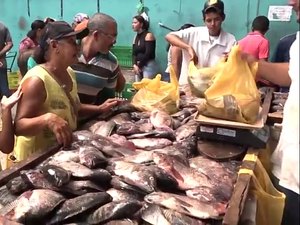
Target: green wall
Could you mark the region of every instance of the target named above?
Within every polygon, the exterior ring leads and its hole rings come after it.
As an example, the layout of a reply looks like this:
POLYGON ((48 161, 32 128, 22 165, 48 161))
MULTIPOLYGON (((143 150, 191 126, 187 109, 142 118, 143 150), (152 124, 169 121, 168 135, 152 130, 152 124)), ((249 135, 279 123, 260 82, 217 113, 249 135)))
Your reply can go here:
MULTIPOLYGON (((71 23, 74 15, 79 12, 83 12, 91 15, 98 10, 97 0, 0 0, 0 9, 1 7, 0 21, 4 22, 10 30, 14 44, 13 50, 17 50, 19 42, 26 34, 30 27, 31 22, 36 19, 43 19, 48 16, 58 19, 62 19, 71 23), (61 17, 61 1, 63 4, 63 14, 61 17), (28 7, 27 2, 29 2, 30 13, 28 13, 28 7)), ((150 27, 157 39, 157 57, 161 65, 161 69, 165 69, 167 59, 166 44, 164 37, 169 31, 161 27, 157 24, 160 22, 169 27, 175 29, 188 22, 197 25, 203 25, 201 10, 205 0, 144 0, 150 19, 150 27)), ((269 5, 285 5, 288 0, 223 0, 225 4, 226 19, 223 26, 225 30, 235 35, 238 40, 247 34, 251 27, 252 20, 257 15, 267 15, 269 5)), ((118 34, 117 45, 131 45, 134 34, 131 28, 131 22, 132 18, 136 13, 136 5, 141 1, 137 0, 99 0, 100 12, 104 12, 113 16, 118 21, 118 34)), ((296 22, 294 14, 290 22, 271 22, 270 29, 267 35, 271 43, 271 55, 280 37, 299 30, 299 26, 296 22)), ((16 62, 14 67, 16 70, 16 62)))

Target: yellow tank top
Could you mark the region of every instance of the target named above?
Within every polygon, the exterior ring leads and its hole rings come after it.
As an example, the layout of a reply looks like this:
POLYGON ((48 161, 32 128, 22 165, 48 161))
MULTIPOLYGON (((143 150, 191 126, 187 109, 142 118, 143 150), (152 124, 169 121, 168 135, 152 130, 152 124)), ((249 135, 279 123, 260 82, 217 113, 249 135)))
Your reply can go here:
MULTIPOLYGON (((77 126, 77 112, 74 112, 73 106, 64 90, 52 77, 42 66, 37 66, 27 72, 22 81, 22 82, 28 78, 33 77, 39 77, 43 81, 45 88, 47 97, 45 101, 42 106, 43 110, 45 113, 49 112, 54 113, 67 121, 71 129, 75 130, 77 126)), ((17 136, 14 151, 15 158, 19 161, 25 159, 33 153, 45 150, 55 144, 56 140, 53 132, 47 128, 45 129, 39 134, 35 136, 17 136)), ((70 95, 77 106, 79 105, 79 98, 77 92, 77 85, 75 77, 75 74, 69 66, 68 72, 73 82, 73 87, 70 95)))

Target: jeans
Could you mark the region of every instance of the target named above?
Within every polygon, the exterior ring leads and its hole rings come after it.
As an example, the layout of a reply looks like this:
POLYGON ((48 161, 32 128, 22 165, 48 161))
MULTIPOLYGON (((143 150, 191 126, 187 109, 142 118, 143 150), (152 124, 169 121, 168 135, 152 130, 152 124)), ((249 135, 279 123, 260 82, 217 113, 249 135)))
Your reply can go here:
POLYGON ((0 68, 0 95, 4 95, 8 97, 10 96, 9 86, 8 85, 7 68, 0 68))
POLYGON ((143 78, 146 78, 153 79, 160 71, 158 64, 154 61, 156 60, 152 60, 148 62, 143 68, 143 78))
POLYGON ((284 211, 283 212, 283 216, 282 220, 281 225, 299 225, 299 212, 300 196, 296 193, 279 185, 279 179, 277 179, 272 173, 271 178, 271 179, 276 189, 282 192, 286 195, 284 211))

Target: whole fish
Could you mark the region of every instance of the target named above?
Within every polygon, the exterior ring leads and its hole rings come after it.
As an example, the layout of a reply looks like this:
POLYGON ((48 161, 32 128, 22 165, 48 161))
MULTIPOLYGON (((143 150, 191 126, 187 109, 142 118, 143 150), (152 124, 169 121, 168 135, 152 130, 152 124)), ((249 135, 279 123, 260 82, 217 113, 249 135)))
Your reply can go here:
POLYGON ((162 209, 162 208, 157 205, 152 205, 151 203, 146 209, 142 211, 142 215, 141 216, 143 220, 152 225, 172 225, 172 223, 171 223, 167 220, 163 214, 162 209))
POLYGON ((130 200, 135 200, 139 201, 143 200, 143 197, 139 194, 136 192, 131 191, 127 190, 120 190, 113 188, 111 188, 106 191, 106 193, 107 193, 112 197, 113 201, 130 200))
POLYGON ((147 194, 147 192, 141 189, 136 186, 131 185, 126 183, 120 179, 121 178, 117 176, 113 176, 111 182, 112 187, 119 190, 125 190, 134 192, 138 193, 138 194, 143 196, 147 194))
POLYGON ((54 165, 49 165, 49 164, 40 168, 41 172, 42 172, 44 177, 53 185, 57 187, 60 187, 65 184, 69 182, 71 177, 71 173, 58 166, 54 165))
POLYGON ((129 184, 136 186, 141 189, 148 193, 155 191, 156 187, 156 181, 154 173, 151 169, 146 166, 145 166, 138 164, 130 163, 122 161, 115 161, 117 162, 113 162, 112 167, 114 174, 118 176, 124 181, 129 184))
POLYGON ((114 220, 118 219, 129 218, 135 213, 142 207, 142 204, 138 201, 132 200, 126 201, 114 201, 106 204, 102 206, 92 213, 87 217, 87 222, 90 224, 97 224, 106 222, 110 220, 114 220))
POLYGON ((156 109, 155 109, 151 111, 150 120, 154 127, 157 128, 173 128, 173 121, 171 116, 167 113, 163 111, 156 109))
POLYGON ((175 158, 162 153, 154 152, 153 155, 153 159, 156 165, 164 170, 175 179, 178 183, 178 188, 181 190, 185 190, 192 189, 197 187, 202 186, 212 187, 212 183, 210 179, 206 175, 199 172, 196 169, 188 167, 175 158))
POLYGON ((125 101, 120 104, 111 108, 111 109, 108 113, 104 113, 99 116, 98 117, 99 120, 106 120, 118 114, 123 113, 129 113, 139 111, 129 102, 125 101))
POLYGON ((145 201, 151 204, 155 204, 171 209, 189 216, 192 216, 201 219, 221 219, 224 214, 226 210, 223 204, 208 204, 188 197, 175 194, 160 192, 154 192, 144 197, 145 201))
POLYGON ((3 225, 23 225, 20 223, 9 220, 2 216, 0 216, 0 224, 3 225))
POLYGON ((202 221, 185 215, 181 213, 179 213, 173 210, 166 209, 162 209, 162 213, 166 219, 171 223, 169 224, 187 225, 206 225, 207 223, 202 221))
POLYGON ((111 177, 110 173, 103 169, 100 169, 92 170, 88 168, 83 165, 71 161, 67 162, 62 162, 50 161, 49 164, 58 166, 70 172, 71 172, 72 176, 75 177, 85 179, 97 180, 99 181, 100 180, 104 182, 110 181, 111 177))
POLYGON ((96 184, 91 181, 87 180, 72 180, 67 184, 62 186, 60 189, 63 192, 72 194, 77 196, 85 194, 89 192, 94 192, 98 191, 102 192, 104 191, 103 187, 100 186, 96 184))
POLYGON ((121 135, 115 134, 114 134, 109 137, 108 138, 113 142, 128 149, 135 151, 136 149, 134 144, 128 140, 127 139, 126 137, 121 135))
POLYGON ((89 141, 94 139, 98 136, 94 134, 90 131, 86 130, 79 130, 74 132, 73 133, 73 141, 89 141))
POLYGON ((121 113, 119 114, 118 114, 114 116, 109 120, 112 121, 117 125, 120 125, 131 120, 130 114, 128 113, 121 113))
POLYGON ((80 164, 81 164, 91 169, 94 168, 104 166, 107 164, 107 160, 103 153, 96 148, 92 146, 83 146, 79 148, 79 152, 80 164))
POLYGON ((23 193, 25 191, 29 190, 29 186, 28 183, 25 182, 21 177, 22 176, 18 176, 18 177, 11 179, 6 185, 7 189, 11 192, 10 193, 18 195, 19 194, 23 193))
POLYGON ((144 119, 148 119, 150 117, 150 113, 148 112, 131 112, 130 115, 131 119, 136 120, 134 121, 138 121, 144 119))
POLYGON ((112 200, 111 196, 104 192, 98 192, 96 193, 89 193, 70 199, 66 200, 59 208, 55 213, 55 214, 50 220, 47 224, 56 224, 74 216, 96 207, 99 207, 111 201, 112 200))
POLYGON ((184 120, 196 112, 197 112, 197 109, 193 107, 191 108, 183 108, 183 109, 179 111, 174 114, 171 115, 172 117, 177 119, 182 122, 184 120))
POLYGON ((127 139, 144 138, 166 138, 172 141, 176 140, 175 133, 172 129, 168 129, 158 128, 145 133, 140 133, 134 134, 127 136, 127 139))
POLYGON ((51 159, 57 161, 62 162, 71 161, 79 163, 78 162, 80 161, 79 156, 79 150, 77 149, 75 150, 63 150, 58 152, 51 157, 51 159))
POLYGON ((82 130, 88 130, 93 133, 95 133, 97 129, 98 131, 99 127, 100 127, 107 121, 105 121, 92 120, 88 122, 83 125, 82 130))
POLYGON ((193 136, 196 132, 197 127, 199 124, 200 123, 194 120, 190 120, 185 124, 181 126, 178 128, 177 129, 175 133, 176 137, 176 139, 178 142, 182 141, 187 138, 193 136))
POLYGON ((61 203, 66 199, 60 194, 54 191, 45 189, 36 189, 34 190, 25 192, 21 195, 18 198, 14 203, 13 209, 6 214, 5 217, 11 220, 23 223, 27 223, 31 221, 37 221, 41 220, 51 212, 61 203))
POLYGON ((165 138, 142 138, 138 139, 130 139, 130 141, 134 143, 135 146, 140 149, 151 150, 156 149, 163 148, 167 146, 172 145, 172 141, 169 140, 165 138))
POLYGON ((139 128, 142 133, 146 133, 151 131, 153 130, 153 126, 149 119, 144 119, 140 120, 134 123, 138 126, 139 126, 139 128))
POLYGON ((141 131, 139 126, 132 122, 128 121, 129 122, 122 123, 120 126, 119 124, 116 130, 116 133, 120 135, 127 135, 125 136, 138 133, 142 133, 142 131, 141 131))
POLYGON ((110 136, 110 135, 114 129, 116 125, 114 121, 108 121, 103 123, 102 122, 101 126, 99 126, 96 130, 95 129, 93 133, 97 135, 100 135, 106 137, 110 136))

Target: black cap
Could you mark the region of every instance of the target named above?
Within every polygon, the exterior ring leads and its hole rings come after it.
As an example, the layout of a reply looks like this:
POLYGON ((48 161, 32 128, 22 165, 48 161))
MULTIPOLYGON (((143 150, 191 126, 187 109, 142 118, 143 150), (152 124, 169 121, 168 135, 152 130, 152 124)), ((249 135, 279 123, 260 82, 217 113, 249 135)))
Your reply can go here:
POLYGON ((218 12, 220 13, 224 13, 224 5, 223 1, 219 0, 207 0, 204 5, 203 12, 204 15, 207 11, 208 10, 213 8, 214 9, 218 12))
POLYGON ((82 31, 74 31, 70 25, 67 22, 63 21, 55 21, 49 23, 45 26, 45 30, 43 35, 45 40, 52 39, 56 40, 67 37, 73 36, 78 34, 82 31))

